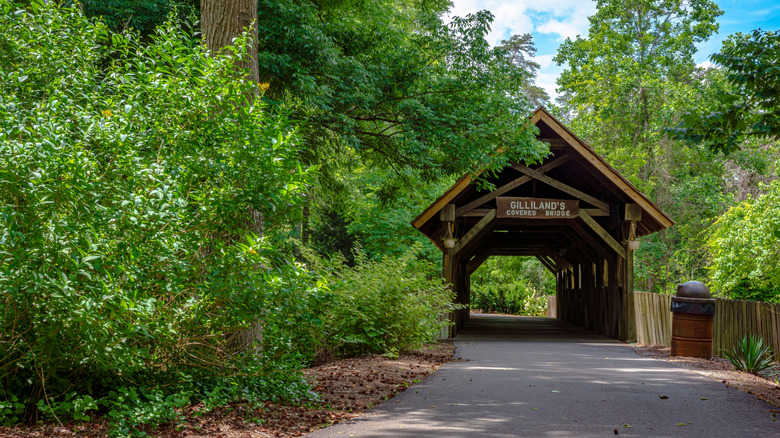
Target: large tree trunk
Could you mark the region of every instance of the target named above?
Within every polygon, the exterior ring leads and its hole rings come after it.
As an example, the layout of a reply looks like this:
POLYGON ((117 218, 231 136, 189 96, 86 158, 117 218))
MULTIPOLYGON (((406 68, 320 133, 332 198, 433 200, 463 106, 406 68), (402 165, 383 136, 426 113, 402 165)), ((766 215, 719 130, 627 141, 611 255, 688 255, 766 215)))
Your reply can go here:
MULTIPOLYGON (((236 67, 246 72, 246 80, 259 83, 259 69, 257 43, 258 39, 257 21, 258 15, 257 0, 201 0, 201 25, 207 48, 213 54, 219 53, 224 47, 230 45, 248 29, 252 41, 245 58, 236 61, 236 67)), ((249 327, 227 336, 228 348, 233 351, 242 351, 250 348, 259 353, 262 340, 262 322, 258 320, 251 323, 249 327)), ((247 224, 250 229, 260 235, 263 231, 263 214, 259 211, 251 209, 248 213, 247 224)), ((248 96, 250 102, 255 96, 248 96)))
POLYGON ((201 26, 205 39, 207 47, 212 53, 217 53, 227 45, 232 45, 234 39, 241 35, 248 28, 253 42, 246 59, 236 63, 237 66, 246 69, 248 79, 254 82, 259 82, 259 71, 257 46, 258 34, 257 25, 258 13, 257 0, 201 0, 201 26))

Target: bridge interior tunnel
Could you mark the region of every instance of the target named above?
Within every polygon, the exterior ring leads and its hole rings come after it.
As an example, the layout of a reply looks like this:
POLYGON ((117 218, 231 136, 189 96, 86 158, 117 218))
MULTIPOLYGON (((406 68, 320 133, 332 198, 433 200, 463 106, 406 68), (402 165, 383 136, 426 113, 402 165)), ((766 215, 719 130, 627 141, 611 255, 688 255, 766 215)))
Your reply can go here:
POLYGON ((520 222, 504 223, 496 221, 495 227, 486 237, 456 253, 454 258, 445 253, 445 275, 451 279, 456 296, 456 302, 465 306, 451 316, 453 323, 452 332, 453 336, 466 324, 470 315, 472 290, 471 277, 492 256, 528 256, 536 258, 555 278, 555 291, 556 297, 554 313, 556 317, 616 339, 627 340, 634 335, 627 321, 633 321, 633 313, 625 314, 633 308, 633 303, 629 305, 626 284, 627 260, 613 254, 578 234, 585 231, 581 226, 562 223, 540 225, 520 222))
POLYGON ((548 144, 551 154, 541 163, 531 166, 513 163, 494 175, 484 177, 494 188, 486 189, 467 174, 462 177, 411 223, 443 251, 443 278, 452 285, 456 302, 466 306, 449 314, 452 323, 450 335, 455 336, 469 318, 470 276, 491 256, 534 256, 556 279, 555 317, 620 340, 629 340, 635 336, 632 296, 633 288, 633 253, 641 237, 671 226, 673 221, 606 162, 588 145, 578 138, 544 109, 535 110, 532 120, 539 130, 537 139, 548 144))
POLYGON ((546 315, 548 297, 555 294, 555 275, 535 256, 490 256, 480 266, 470 273, 469 279, 470 293, 470 315, 475 312, 533 316, 542 316, 546 315))

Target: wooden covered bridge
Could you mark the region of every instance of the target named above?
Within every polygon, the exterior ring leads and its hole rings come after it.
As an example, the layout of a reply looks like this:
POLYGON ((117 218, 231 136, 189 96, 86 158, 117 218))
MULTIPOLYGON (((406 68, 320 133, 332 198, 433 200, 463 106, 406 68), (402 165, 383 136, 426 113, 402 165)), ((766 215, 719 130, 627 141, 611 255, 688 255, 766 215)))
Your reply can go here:
MULTIPOLYGON (((538 139, 550 145, 551 155, 535 168, 516 163, 503 169, 497 176, 488 179, 495 187, 493 191, 480 190, 468 175, 462 177, 414 220, 412 225, 427 236, 443 252, 445 280, 452 284, 458 303, 468 305, 470 301, 470 275, 491 256, 534 256, 556 277, 557 317, 617 339, 626 340, 635 338, 633 303, 633 252, 640 237, 670 227, 675 222, 581 140, 542 107, 534 112, 532 121, 539 129, 538 139)), ((470 310, 466 307, 449 315, 453 322, 449 336, 454 336, 468 320, 470 310)))

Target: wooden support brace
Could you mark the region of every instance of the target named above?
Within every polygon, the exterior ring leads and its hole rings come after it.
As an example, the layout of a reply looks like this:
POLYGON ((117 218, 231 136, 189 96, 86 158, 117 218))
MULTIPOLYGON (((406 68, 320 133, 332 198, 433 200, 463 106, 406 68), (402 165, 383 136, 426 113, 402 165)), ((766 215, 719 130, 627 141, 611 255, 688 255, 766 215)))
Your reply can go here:
POLYGON ((489 213, 491 209, 483 208, 479 209, 475 209, 471 211, 462 214, 461 216, 464 217, 482 217, 489 213))
POLYGON ((557 272, 557 271, 552 263, 543 256, 538 255, 537 258, 548 271, 554 274, 557 272))
MULTIPOLYGON (((463 206, 457 209, 456 215, 461 216, 467 213, 485 203, 503 194, 532 180, 532 178, 527 176, 523 176, 503 186, 498 188, 463 206)), ((566 154, 536 169, 537 172, 542 173, 546 172, 566 163, 570 160, 571 156, 566 154)))
POLYGON ((609 205, 606 203, 596 198, 570 186, 532 169, 520 164, 516 164, 511 167, 531 177, 547 184, 586 202, 602 210, 609 211, 609 205))
POLYGON ((593 208, 582 209, 585 211, 591 216, 596 217, 606 217, 610 216, 610 214, 609 210, 605 210, 593 208))
POLYGON ((572 242, 571 252, 576 252, 581 254, 581 256, 589 260, 595 260, 602 256, 601 253, 606 253, 607 251, 599 244, 597 240, 590 235, 587 231, 575 222, 573 222, 570 227, 564 230, 564 233, 572 242))
POLYGON ((456 242, 455 246, 451 249, 451 254, 457 254, 461 250, 473 239, 482 231, 492 222, 493 222, 496 216, 496 210, 492 210, 485 216, 476 224, 460 239, 456 242))
POLYGON ((487 249, 479 253, 471 260, 466 265, 468 274, 471 274, 477 270, 491 255, 491 250, 487 249))
POLYGON ((547 256, 562 268, 559 270, 573 269, 572 265, 563 257, 555 253, 553 249, 549 248, 545 248, 544 251, 547 256))
POLYGON ((581 210, 579 212, 579 217, 605 241, 614 251, 624 259, 627 257, 625 248, 624 248, 585 211, 581 210))

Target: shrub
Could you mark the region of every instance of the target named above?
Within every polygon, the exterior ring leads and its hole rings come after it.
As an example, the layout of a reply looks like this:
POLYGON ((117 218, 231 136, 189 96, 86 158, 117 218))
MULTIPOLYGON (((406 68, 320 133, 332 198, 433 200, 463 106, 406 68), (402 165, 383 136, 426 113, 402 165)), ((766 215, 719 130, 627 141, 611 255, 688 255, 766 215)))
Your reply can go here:
POLYGON ((712 226, 708 244, 714 290, 722 290, 727 297, 734 299, 742 298, 776 302, 780 301, 780 264, 776 263, 780 255, 780 247, 777 243, 780 238, 780 181, 776 180, 762 187, 763 194, 754 198, 749 198, 731 208, 718 219, 712 226))
POLYGON ((537 290, 539 283, 538 261, 532 258, 510 257, 490 258, 471 277, 471 307, 482 311, 533 316, 545 316, 547 303, 546 298, 547 294, 554 291, 554 277, 545 271, 542 274, 541 290, 537 290))
POLYGON ((170 22, 143 44, 134 34, 115 35, 71 9, 60 9, 47 2, 32 2, 29 11, 21 10, 10 1, 0 0, 0 334, 0 422, 18 421, 24 410, 28 417, 66 414, 81 419, 97 406, 107 408, 120 428, 176 419, 175 410, 188 400, 306 396, 305 387, 294 382, 301 359, 285 341, 290 336, 270 329, 261 350, 236 348, 230 343, 235 334, 286 315, 273 310, 308 294, 314 279, 289 260, 272 241, 288 220, 294 220, 309 173, 299 165, 293 126, 282 113, 273 111, 260 99, 246 100, 258 90, 235 70, 233 58, 243 56, 247 41, 238 40, 234 49, 219 57, 208 56, 185 23, 170 22), (266 237, 254 236, 262 225, 266 237))
POLYGON ((447 313, 455 308, 451 291, 441 280, 438 275, 431 275, 434 270, 433 264, 416 258, 421 250, 420 245, 416 245, 400 257, 387 256, 378 261, 369 259, 363 252, 357 251, 354 256, 354 266, 348 266, 340 255, 327 261, 307 251, 306 257, 311 261, 312 266, 322 274, 327 286, 327 299, 323 301, 321 330, 315 343, 321 349, 331 354, 342 356, 376 353, 394 355, 402 351, 417 348, 435 339, 449 321, 442 321, 439 316, 447 313))
POLYGON ((724 350, 723 354, 734 366, 737 370, 750 372, 756 374, 772 366, 773 362, 773 354, 771 349, 768 345, 764 345, 764 339, 754 335, 744 336, 730 351, 724 350))

